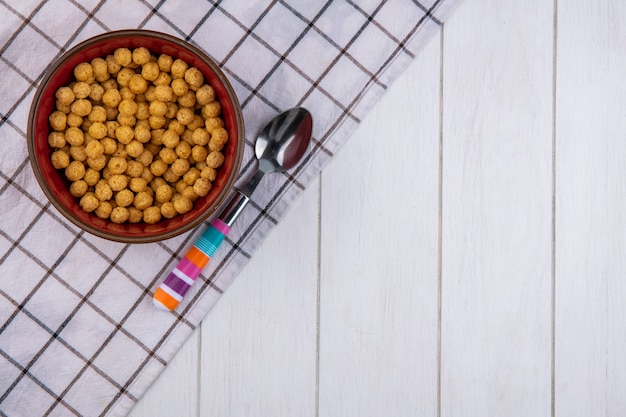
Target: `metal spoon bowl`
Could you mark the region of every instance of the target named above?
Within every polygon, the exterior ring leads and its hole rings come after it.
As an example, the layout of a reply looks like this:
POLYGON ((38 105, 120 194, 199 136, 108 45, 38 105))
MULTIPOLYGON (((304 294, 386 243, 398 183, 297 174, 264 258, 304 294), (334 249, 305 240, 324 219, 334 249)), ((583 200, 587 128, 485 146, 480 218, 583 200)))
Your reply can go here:
POLYGON ((305 108, 293 108, 278 115, 259 133, 255 145, 255 154, 258 161, 257 169, 249 179, 235 194, 221 213, 208 227, 189 250, 185 256, 154 293, 153 303, 160 309, 170 311, 176 308, 222 242, 236 219, 248 203, 252 194, 265 174, 273 172, 283 172, 292 168, 299 162, 307 149, 312 135, 312 116, 305 108))

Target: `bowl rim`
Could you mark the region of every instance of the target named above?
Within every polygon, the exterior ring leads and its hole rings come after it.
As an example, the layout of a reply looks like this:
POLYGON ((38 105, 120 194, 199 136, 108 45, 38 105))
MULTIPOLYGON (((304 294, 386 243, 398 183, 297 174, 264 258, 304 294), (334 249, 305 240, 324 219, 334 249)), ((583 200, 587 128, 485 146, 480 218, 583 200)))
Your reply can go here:
POLYGON ((245 127, 243 119, 242 109, 237 96, 230 82, 222 70, 204 51, 192 44, 169 34, 151 30, 137 29, 123 29, 107 32, 93 36, 78 43, 55 59, 37 87, 31 103, 27 125, 27 142, 29 161, 37 182, 50 203, 60 212, 62 216, 81 229, 96 236, 109 240, 124 243, 148 243, 162 241, 182 234, 200 225, 208 218, 217 211, 232 190, 241 168, 245 144, 245 127), (49 83, 69 58, 103 41, 127 37, 138 37, 162 40, 169 42, 196 56, 207 65, 221 84, 232 104, 237 132, 237 141, 232 169, 230 175, 226 180, 222 189, 210 207, 180 226, 170 230, 152 233, 148 232, 140 235, 122 235, 103 230, 73 215, 68 207, 63 204, 55 195, 47 182, 39 164, 35 149, 35 121, 42 96, 49 83))

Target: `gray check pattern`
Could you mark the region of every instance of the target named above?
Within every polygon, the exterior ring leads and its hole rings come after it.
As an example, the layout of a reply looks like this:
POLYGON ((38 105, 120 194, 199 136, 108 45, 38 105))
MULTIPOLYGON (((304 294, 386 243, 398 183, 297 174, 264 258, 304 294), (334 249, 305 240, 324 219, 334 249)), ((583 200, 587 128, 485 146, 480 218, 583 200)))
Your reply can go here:
POLYGON ((313 0, 230 1, 172 0, 32 0, 16 1, 0 0, 0 72, 2 83, 0 98, 0 311, 0 416, 121 416, 126 414, 180 347, 295 200, 317 176, 395 77, 405 68, 460 0, 313 0), (206 51, 226 72, 243 106, 247 143, 240 178, 245 180, 255 166, 252 146, 256 132, 274 115, 293 106, 306 106, 314 116, 313 145, 300 164, 288 173, 268 176, 214 258, 175 313, 158 312, 152 305, 152 293, 196 237, 195 231, 155 244, 130 245, 110 242, 83 232, 64 219, 48 202, 36 182, 27 160, 26 123, 34 91, 54 59, 78 42, 103 32, 125 28, 144 28, 168 33, 186 40, 206 51))

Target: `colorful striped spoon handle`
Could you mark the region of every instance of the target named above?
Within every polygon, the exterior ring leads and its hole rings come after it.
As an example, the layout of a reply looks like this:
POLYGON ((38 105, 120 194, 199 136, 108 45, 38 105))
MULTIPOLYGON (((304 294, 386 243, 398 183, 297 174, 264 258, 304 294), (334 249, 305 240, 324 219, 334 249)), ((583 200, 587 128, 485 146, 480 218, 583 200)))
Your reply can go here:
POLYGON ((178 305, 216 251, 231 228, 219 218, 213 221, 188 251, 171 273, 167 277, 155 292, 153 299, 155 305, 162 310, 174 310, 178 305))

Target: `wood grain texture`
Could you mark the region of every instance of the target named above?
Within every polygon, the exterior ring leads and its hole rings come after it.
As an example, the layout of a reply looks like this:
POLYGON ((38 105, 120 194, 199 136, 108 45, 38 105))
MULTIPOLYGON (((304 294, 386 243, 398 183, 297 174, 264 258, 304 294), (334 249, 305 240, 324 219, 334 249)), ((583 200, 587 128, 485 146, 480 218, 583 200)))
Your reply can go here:
POLYGON ((438 40, 434 39, 376 105, 371 113, 385 116, 365 120, 322 175, 320 341, 319 416, 382 416, 435 415, 437 407, 438 242, 440 50, 438 40))
POLYGON ((237 279, 222 297, 202 324, 202 338, 199 416, 315 416, 318 266, 317 261, 318 237, 318 185, 314 182, 293 206, 278 228, 271 233, 237 279))
POLYGON ((587 3, 583 1, 563 1, 559 3, 558 23, 556 166, 557 170, 556 229, 556 416, 624 416, 626 400, 623 394, 626 387, 626 362, 623 355, 626 350, 626 331, 624 327, 626 290, 624 279, 626 272, 625 254, 626 208, 626 177, 624 167, 626 159, 626 142, 623 135, 626 130, 626 31, 622 23, 626 17, 626 3, 619 1, 611 1, 587 3))
POLYGON ((551 252, 552 66, 553 58, 552 35, 553 10, 542 0, 523 1, 465 1, 446 25, 444 45, 442 261, 442 313, 441 416, 549 416, 551 412, 551 252))
POLYGON ((275 230, 162 375, 131 413, 132 417, 225 415, 284 416, 534 416, 622 416, 626 407, 626 307, 626 233, 626 140, 626 28, 626 3, 619 1, 464 0, 442 28, 442 38, 432 40, 387 92, 328 167, 275 230))

